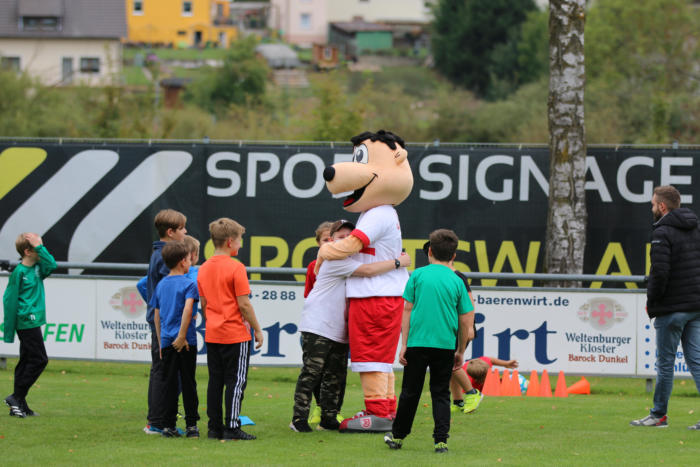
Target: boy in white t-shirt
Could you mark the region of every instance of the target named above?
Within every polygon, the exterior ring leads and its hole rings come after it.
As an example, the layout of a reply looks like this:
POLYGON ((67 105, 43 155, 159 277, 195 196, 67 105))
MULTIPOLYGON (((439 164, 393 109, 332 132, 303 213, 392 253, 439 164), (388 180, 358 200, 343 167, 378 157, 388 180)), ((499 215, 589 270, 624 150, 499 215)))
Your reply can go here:
MULTIPOLYGON (((321 387, 320 393, 321 419, 318 429, 337 430, 339 426, 337 419, 339 394, 345 385, 347 370, 348 336, 346 294, 346 279, 351 276, 360 277, 368 277, 394 270, 396 266, 395 259, 368 264, 363 264, 352 257, 341 260, 323 262, 318 273, 314 286, 305 301, 299 326, 302 335, 303 365, 296 385, 293 416, 290 428, 297 432, 312 432, 308 422, 309 408, 313 389, 320 381, 321 387)), ((334 223, 331 229, 331 239, 336 241, 348 236, 355 227, 350 221, 341 220, 334 223)), ((410 256, 403 254, 399 259, 401 267, 410 266, 410 256)))

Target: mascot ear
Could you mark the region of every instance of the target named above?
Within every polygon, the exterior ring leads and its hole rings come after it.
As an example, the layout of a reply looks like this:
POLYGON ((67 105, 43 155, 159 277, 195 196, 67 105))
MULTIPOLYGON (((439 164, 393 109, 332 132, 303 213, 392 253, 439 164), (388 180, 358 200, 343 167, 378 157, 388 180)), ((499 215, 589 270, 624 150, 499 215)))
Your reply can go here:
POLYGON ((403 163, 407 158, 407 150, 397 145, 398 149, 397 151, 394 155, 396 165, 399 165, 403 163))

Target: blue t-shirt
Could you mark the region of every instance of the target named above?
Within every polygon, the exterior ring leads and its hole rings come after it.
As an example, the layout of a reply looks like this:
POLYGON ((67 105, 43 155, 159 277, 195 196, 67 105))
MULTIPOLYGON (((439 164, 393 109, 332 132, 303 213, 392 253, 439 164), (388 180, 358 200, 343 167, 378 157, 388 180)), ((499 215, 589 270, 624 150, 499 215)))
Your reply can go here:
MULTIPOLYGON (((196 286, 197 282, 197 279, 199 266, 190 266, 189 270, 188 271, 185 275, 187 277, 191 279, 195 284, 196 286)), ((196 298, 193 307, 193 318, 194 320, 194 315, 200 311, 199 308, 199 302, 198 298, 196 298)))
MULTIPOLYGON (((169 346, 177 337, 179 333, 182 321, 182 316, 186 300, 190 298, 197 300, 199 297, 196 284, 185 275, 168 275, 160 281, 152 298, 150 304, 153 309, 158 308, 160 312, 161 338, 161 349, 169 346)), ((193 307, 192 318, 188 327, 186 335, 186 339, 189 345, 197 346, 194 305, 193 307)))

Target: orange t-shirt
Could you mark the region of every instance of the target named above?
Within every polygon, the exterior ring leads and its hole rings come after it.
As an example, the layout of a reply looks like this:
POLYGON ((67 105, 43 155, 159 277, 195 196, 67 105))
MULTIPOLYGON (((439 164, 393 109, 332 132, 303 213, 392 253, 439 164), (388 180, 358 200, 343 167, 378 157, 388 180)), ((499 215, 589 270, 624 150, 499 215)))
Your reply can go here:
POLYGON ((237 297, 250 294, 250 288, 245 268, 241 263, 228 256, 222 255, 216 255, 209 258, 199 269, 197 280, 199 293, 206 301, 205 342, 212 343, 230 344, 244 342, 251 340, 251 335, 238 306, 237 297))

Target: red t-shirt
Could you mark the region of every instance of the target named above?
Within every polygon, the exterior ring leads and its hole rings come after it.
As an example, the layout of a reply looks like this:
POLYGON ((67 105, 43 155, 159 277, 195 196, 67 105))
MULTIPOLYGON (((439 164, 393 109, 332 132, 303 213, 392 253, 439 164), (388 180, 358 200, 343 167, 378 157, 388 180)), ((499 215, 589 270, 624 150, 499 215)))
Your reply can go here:
POLYGON ((250 294, 250 287, 244 265, 228 256, 222 255, 216 255, 209 258, 199 269, 197 281, 200 296, 206 299, 206 307, 205 342, 212 343, 230 344, 244 342, 251 340, 250 332, 238 306, 237 297, 250 294))
MULTIPOLYGON (((467 375, 473 387, 481 391, 483 390, 483 382, 479 383, 478 383, 467 373, 467 375)), ((485 356, 482 356, 478 359, 482 360, 488 364, 489 368, 489 369, 493 366, 492 362, 490 358, 485 356)), ((470 361, 466 361, 462 367, 466 373, 467 367, 470 361)))
POLYGON ((307 270, 305 283, 304 298, 307 298, 315 283, 316 279, 316 274, 314 273, 314 269, 316 264, 316 260, 314 260, 308 265, 307 270))

